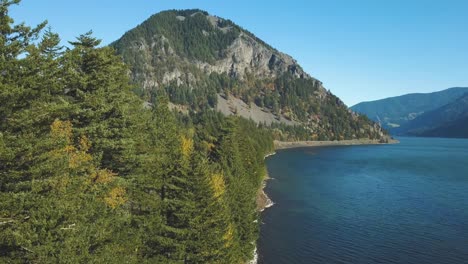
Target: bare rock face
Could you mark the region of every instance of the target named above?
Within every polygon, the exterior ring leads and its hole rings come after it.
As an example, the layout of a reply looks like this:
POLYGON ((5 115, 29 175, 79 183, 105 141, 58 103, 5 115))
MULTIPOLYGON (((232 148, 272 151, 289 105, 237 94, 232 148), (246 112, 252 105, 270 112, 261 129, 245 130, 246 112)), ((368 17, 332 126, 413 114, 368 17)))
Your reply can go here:
POLYGON ((222 113, 227 116, 232 115, 236 115, 241 116, 247 119, 250 119, 258 123, 263 123, 269 125, 276 123, 281 123, 292 126, 299 125, 301 123, 291 120, 287 119, 285 116, 281 115, 278 116, 265 109, 260 108, 254 104, 249 105, 244 102, 240 99, 233 97, 225 98, 217 94, 217 101, 216 110, 222 113))
POLYGON ((275 78, 285 72, 289 72, 298 78, 311 78, 307 73, 306 74, 293 58, 263 45, 245 33, 241 33, 237 39, 236 38, 226 51, 226 55, 224 59, 216 61, 213 65, 205 62, 196 62, 196 64, 199 68, 208 73, 214 72, 221 73, 227 73, 229 76, 244 79, 246 73, 252 74, 256 77, 265 78, 275 78))

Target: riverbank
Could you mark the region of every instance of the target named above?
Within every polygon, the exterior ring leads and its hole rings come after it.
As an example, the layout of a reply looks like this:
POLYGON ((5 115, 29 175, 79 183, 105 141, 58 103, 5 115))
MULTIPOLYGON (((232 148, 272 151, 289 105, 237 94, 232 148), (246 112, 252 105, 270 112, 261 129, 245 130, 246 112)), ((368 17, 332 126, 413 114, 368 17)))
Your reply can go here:
POLYGON ((256 201, 257 207, 257 211, 261 212, 270 207, 274 205, 273 201, 271 200, 265 192, 264 190, 266 186, 268 180, 270 180, 268 173, 267 175, 263 181, 262 183, 262 187, 259 190, 256 201))
POLYGON ((304 147, 309 147, 332 146, 338 146, 359 145, 369 145, 392 144, 396 144, 400 141, 393 139, 388 139, 388 142, 383 142, 379 140, 365 139, 354 139, 352 140, 328 141, 295 141, 291 142, 274 140, 274 145, 276 150, 285 149, 304 147))
MULTIPOLYGON (((268 174, 267 170, 264 178, 262 182, 261 188, 258 191, 256 200, 257 210, 259 212, 263 212, 265 209, 270 207, 274 205, 274 203, 268 196, 264 190, 266 186, 267 182, 267 181, 271 179, 268 174)), ((258 260, 257 246, 254 251, 254 255, 253 259, 248 262, 248 264, 257 264, 258 260)), ((264 159, 265 159, 276 154, 276 152, 275 152, 265 155, 264 159)))
MULTIPOLYGON (((270 207, 274 205, 273 201, 267 195, 264 190, 266 186, 267 182, 267 181, 271 179, 268 174, 268 172, 266 169, 266 173, 264 178, 262 182, 262 185, 258 192, 256 202, 257 206, 257 210, 260 212, 264 211, 265 209, 270 207)), ((276 154, 276 152, 272 152, 264 156, 264 160, 265 159, 276 154)))

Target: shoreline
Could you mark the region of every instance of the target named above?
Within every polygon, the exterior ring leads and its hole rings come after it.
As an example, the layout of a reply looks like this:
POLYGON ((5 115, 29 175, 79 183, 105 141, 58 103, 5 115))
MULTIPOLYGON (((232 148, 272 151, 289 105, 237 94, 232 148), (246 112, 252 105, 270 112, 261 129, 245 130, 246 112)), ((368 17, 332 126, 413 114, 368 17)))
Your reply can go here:
POLYGON ((281 141, 275 140, 274 145, 276 150, 296 148, 307 147, 335 146, 342 146, 363 145, 379 145, 394 144, 398 144, 400 141, 393 139, 388 139, 388 142, 382 142, 376 139, 375 140, 369 139, 351 139, 353 140, 327 141, 281 141))
MULTIPOLYGON (((261 186, 258 192, 256 201, 257 207, 257 211, 262 213, 265 209, 270 207, 274 205, 274 203, 268 196, 264 190, 267 184, 267 180, 271 180, 268 173, 268 171, 266 168, 266 173, 261 185, 261 186)), ((275 151, 264 156, 264 160, 269 157, 277 154, 276 153, 275 151)))
MULTIPOLYGON (((258 191, 256 201, 257 206, 256 210, 260 213, 264 211, 266 209, 273 206, 274 202, 270 199, 264 190, 267 184, 267 181, 272 179, 268 176, 268 172, 266 169, 266 174, 258 191)), ((248 264, 257 264, 258 262, 258 251, 257 247, 255 247, 252 260, 249 261, 248 264)), ((276 154, 276 152, 272 152, 264 156, 264 160, 267 158, 276 154)), ((261 221, 261 219, 258 220, 261 221)))
POLYGON ((262 212, 266 209, 273 206, 275 204, 274 203, 268 196, 264 190, 267 184, 267 181, 272 179, 267 175, 263 180, 261 187, 257 195, 257 201, 256 199, 257 206, 257 210, 258 212, 262 212))
MULTIPOLYGON (((362 139, 354 139, 352 140, 330 141, 293 141, 291 142, 274 140, 274 146, 275 150, 290 149, 294 148, 309 147, 341 146, 364 145, 396 144, 400 141, 393 139, 388 139, 388 142, 381 142, 380 140, 362 139)), ((266 209, 273 206, 275 204, 268 196, 264 190, 267 184, 267 181, 273 179, 268 176, 268 171, 266 171, 265 179, 263 179, 261 187, 258 192, 256 200, 257 206, 257 210, 260 214, 266 209)), ((258 256, 257 247, 255 247, 254 252, 253 259, 248 262, 248 264, 258 264, 258 256)), ((264 161, 267 158, 276 154, 276 152, 272 152, 264 156, 264 161)))

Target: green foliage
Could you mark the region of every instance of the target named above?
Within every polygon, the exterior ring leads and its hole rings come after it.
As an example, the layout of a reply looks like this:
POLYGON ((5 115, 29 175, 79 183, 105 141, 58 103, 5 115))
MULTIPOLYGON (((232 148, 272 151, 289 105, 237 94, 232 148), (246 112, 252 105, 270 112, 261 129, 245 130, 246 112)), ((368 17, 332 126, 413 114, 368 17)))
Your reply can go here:
POLYGON ((259 127, 253 122, 237 117, 224 118, 219 112, 209 111, 192 116, 197 133, 197 141, 200 149, 205 151, 210 160, 216 164, 223 177, 227 187, 225 201, 231 211, 230 225, 231 233, 230 251, 236 261, 232 261, 227 263, 236 263, 248 260, 254 250, 254 246, 251 242, 256 240, 258 233, 258 225, 255 198, 266 173, 263 162, 265 154, 273 151, 273 142, 271 133, 267 130, 259 127))
POLYGON ((102 41, 93 37, 92 36, 93 33, 92 30, 84 34, 81 34, 79 37, 78 36, 76 41, 70 41, 69 43, 74 46, 81 46, 85 48, 93 48, 98 46, 101 42, 102 41))
MULTIPOLYGON (((227 20, 218 26, 224 27, 233 27, 226 32, 216 29, 206 17, 207 13, 199 10, 189 10, 179 11, 173 10, 171 11, 165 11, 151 17, 133 30, 126 33, 121 40, 112 44, 118 51, 122 51, 133 44, 135 40, 143 40, 150 45, 154 40, 154 36, 159 35, 165 36, 172 47, 179 56, 210 62, 222 57, 222 51, 239 35, 240 30, 227 20), (181 20, 178 16, 183 17, 181 20)), ((128 53, 123 52, 123 57, 130 60, 133 55, 128 53)))
MULTIPOLYGON (((163 95, 155 93, 152 109, 145 107, 143 101, 134 94, 127 75, 127 68, 109 47, 98 48, 99 42, 90 32, 80 36, 69 51, 61 49, 59 36, 49 30, 40 36, 40 28, 31 29, 23 25, 15 26, 8 16, 8 6, 18 1, 2 1, 0 6, 1 16, 0 67, 0 263, 244 263, 252 257, 253 245, 258 233, 258 217, 255 206, 255 197, 265 173, 263 156, 273 149, 271 132, 250 121, 235 117, 227 118, 201 105, 215 105, 215 99, 196 94, 193 103, 204 110, 187 116, 177 116, 168 109, 168 99, 163 95)), ((231 81, 220 76, 214 75, 205 81, 213 87, 217 84, 231 81)), ((190 91, 175 95, 168 91, 173 98, 190 95, 190 91)), ((204 95, 213 95, 214 91, 207 88, 204 95)))

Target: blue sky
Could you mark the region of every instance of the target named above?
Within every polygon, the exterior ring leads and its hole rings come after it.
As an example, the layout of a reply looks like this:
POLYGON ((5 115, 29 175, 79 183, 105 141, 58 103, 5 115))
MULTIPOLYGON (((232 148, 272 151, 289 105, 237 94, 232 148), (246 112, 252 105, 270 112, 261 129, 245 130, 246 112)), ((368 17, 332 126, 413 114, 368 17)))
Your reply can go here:
POLYGON ((168 9, 200 8, 220 17, 228 18, 257 35, 277 49, 293 56, 308 73, 322 81, 324 85, 350 106, 356 103, 414 92, 430 92, 456 86, 468 86, 468 1, 407 0, 377 1, 330 0, 326 1, 300 0, 279 1, 255 0, 219 1, 211 0, 139 0, 127 1, 93 0, 70 1, 56 0, 39 1, 35 0, 23 0, 19 6, 13 7, 10 13, 16 21, 33 25, 47 19, 55 32, 59 33, 64 41, 73 40, 75 36, 92 29, 96 36, 103 39, 103 44, 108 44, 155 13, 168 9))

